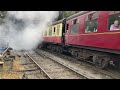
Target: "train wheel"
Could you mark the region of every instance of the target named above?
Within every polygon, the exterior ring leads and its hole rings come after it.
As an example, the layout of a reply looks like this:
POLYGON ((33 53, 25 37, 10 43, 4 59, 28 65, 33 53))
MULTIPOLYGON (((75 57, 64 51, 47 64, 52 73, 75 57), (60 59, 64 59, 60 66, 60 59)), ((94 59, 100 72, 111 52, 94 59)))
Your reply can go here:
POLYGON ((108 65, 108 63, 105 63, 107 62, 103 59, 101 60, 100 61, 99 66, 101 69, 105 69, 108 65))
POLYGON ((73 57, 77 58, 78 53, 77 52, 73 50, 72 52, 71 50, 71 54, 73 55, 73 57))
POLYGON ((51 46, 51 49, 54 53, 55 51, 55 47, 53 46, 51 46))
POLYGON ((47 47, 50 51, 51 49, 51 45, 48 45, 47 47))
POLYGON ((58 50, 59 53, 63 53, 63 49, 60 47, 58 50))
POLYGON ((109 58, 102 56, 104 57, 100 56, 99 57, 97 56, 92 57, 95 59, 93 60, 97 68, 98 67, 102 69, 104 69, 108 66, 109 60, 109 58))
POLYGON ((115 61, 114 63, 116 67, 120 70, 120 61, 115 61))
POLYGON ((79 57, 80 53, 78 52, 76 52, 76 58, 79 59, 81 58, 79 57))
POLYGON ((58 52, 58 47, 56 47, 56 52, 58 52))

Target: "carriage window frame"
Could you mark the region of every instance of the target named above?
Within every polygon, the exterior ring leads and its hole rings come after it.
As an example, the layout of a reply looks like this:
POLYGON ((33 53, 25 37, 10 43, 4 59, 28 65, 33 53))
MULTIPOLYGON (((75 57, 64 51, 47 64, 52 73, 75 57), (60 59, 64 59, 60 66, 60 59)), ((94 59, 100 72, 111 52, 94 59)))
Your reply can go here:
POLYGON ((107 31, 112 32, 112 31, 120 31, 120 29, 119 30, 110 30, 110 27, 114 22, 117 19, 114 19, 114 21, 112 21, 112 22, 110 20, 111 17, 116 15, 116 16, 119 15, 119 20, 118 20, 119 21, 119 26, 120 26, 120 11, 109 11, 109 16, 108 16, 107 31), (111 23, 110 22, 111 22, 111 23))
POLYGON ((66 30, 70 29, 69 28, 69 24, 67 22, 66 26, 66 30))
POLYGON ((72 24, 70 30, 70 34, 79 34, 79 18, 76 18, 72 20, 72 24), (72 32, 75 31, 73 29, 73 27, 74 29, 76 24, 77 25, 76 29, 77 27, 77 32, 72 32))
POLYGON ((54 34, 56 30, 56 27, 54 27, 54 34))
POLYGON ((49 30, 49 36, 52 36, 52 27, 50 27, 49 30))
POLYGON ((57 33, 57 37, 59 35, 60 31, 60 25, 57 25, 57 31, 56 29, 57 33))
POLYGON ((77 24, 78 19, 74 19, 73 21, 73 25, 76 24, 77 24))
POLYGON ((109 16, 112 15, 120 13, 120 11, 109 11, 109 16))
MULTIPOLYGON (((92 13, 86 16, 85 21, 85 28, 84 33, 93 33, 98 32, 98 22, 99 12, 98 11, 93 13, 92 13), (93 23, 94 21, 94 24, 96 24, 95 28, 96 26, 95 30, 91 31, 85 30, 88 28, 86 27, 90 28, 88 26, 90 25, 86 25, 89 23, 92 22, 93 23)), ((93 24, 93 26, 94 26, 94 25, 93 24)))
POLYGON ((69 26, 70 24, 67 22, 65 26, 65 33, 68 34, 69 26))
POLYGON ((53 29, 53 36, 57 35, 56 34, 56 26, 54 26, 53 29))

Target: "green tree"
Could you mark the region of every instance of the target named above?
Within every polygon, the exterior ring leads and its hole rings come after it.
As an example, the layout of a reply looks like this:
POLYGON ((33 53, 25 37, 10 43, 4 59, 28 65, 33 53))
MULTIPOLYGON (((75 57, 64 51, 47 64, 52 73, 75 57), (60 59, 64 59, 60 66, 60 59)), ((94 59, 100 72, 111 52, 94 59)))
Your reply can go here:
POLYGON ((6 18, 7 12, 8 11, 0 11, 0 23, 1 25, 4 21, 5 16, 6 18))
POLYGON ((79 12, 81 11, 59 11, 59 16, 57 20, 61 20, 62 19, 70 16, 79 12))

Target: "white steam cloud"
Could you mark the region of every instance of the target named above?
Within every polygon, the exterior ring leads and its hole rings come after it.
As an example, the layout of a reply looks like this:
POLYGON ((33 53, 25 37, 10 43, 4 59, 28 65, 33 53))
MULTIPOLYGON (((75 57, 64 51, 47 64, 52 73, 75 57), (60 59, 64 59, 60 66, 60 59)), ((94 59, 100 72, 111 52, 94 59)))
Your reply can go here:
POLYGON ((3 42, 0 41, 1 45, 0 43, 1 46, 5 44, 7 42, 10 44, 8 45, 14 49, 19 50, 20 50, 24 49, 29 50, 36 48, 38 44, 42 42, 43 38, 42 40, 42 32, 44 32, 50 24, 52 24, 53 21, 57 18, 59 13, 57 12, 59 11, 9 11, 7 16, 5 20, 5 23, 0 26, 0 38, 1 38, 0 40, 5 41, 3 42))

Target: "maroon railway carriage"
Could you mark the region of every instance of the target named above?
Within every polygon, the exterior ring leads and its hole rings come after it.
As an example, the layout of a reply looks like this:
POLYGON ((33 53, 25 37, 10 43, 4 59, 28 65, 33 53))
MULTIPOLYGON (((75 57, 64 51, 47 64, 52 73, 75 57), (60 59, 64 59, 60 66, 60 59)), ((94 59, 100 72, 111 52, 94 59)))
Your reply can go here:
MULTIPOLYGON (((56 39, 54 42, 49 43, 49 41, 50 39, 46 42, 45 42, 50 49, 54 49, 54 51, 62 52, 62 51, 66 50, 72 54, 74 56, 80 59, 91 61, 93 62, 98 66, 102 68, 106 67, 110 62, 111 62, 117 66, 119 67, 120 65, 120 38, 119 40, 120 34, 120 28, 116 29, 112 29, 110 30, 111 25, 113 25, 116 19, 120 24, 120 11, 83 11, 81 12, 76 14, 65 19, 63 24, 61 40, 61 43, 58 43, 56 39)), ((52 37, 48 37, 50 38, 52 37)))

